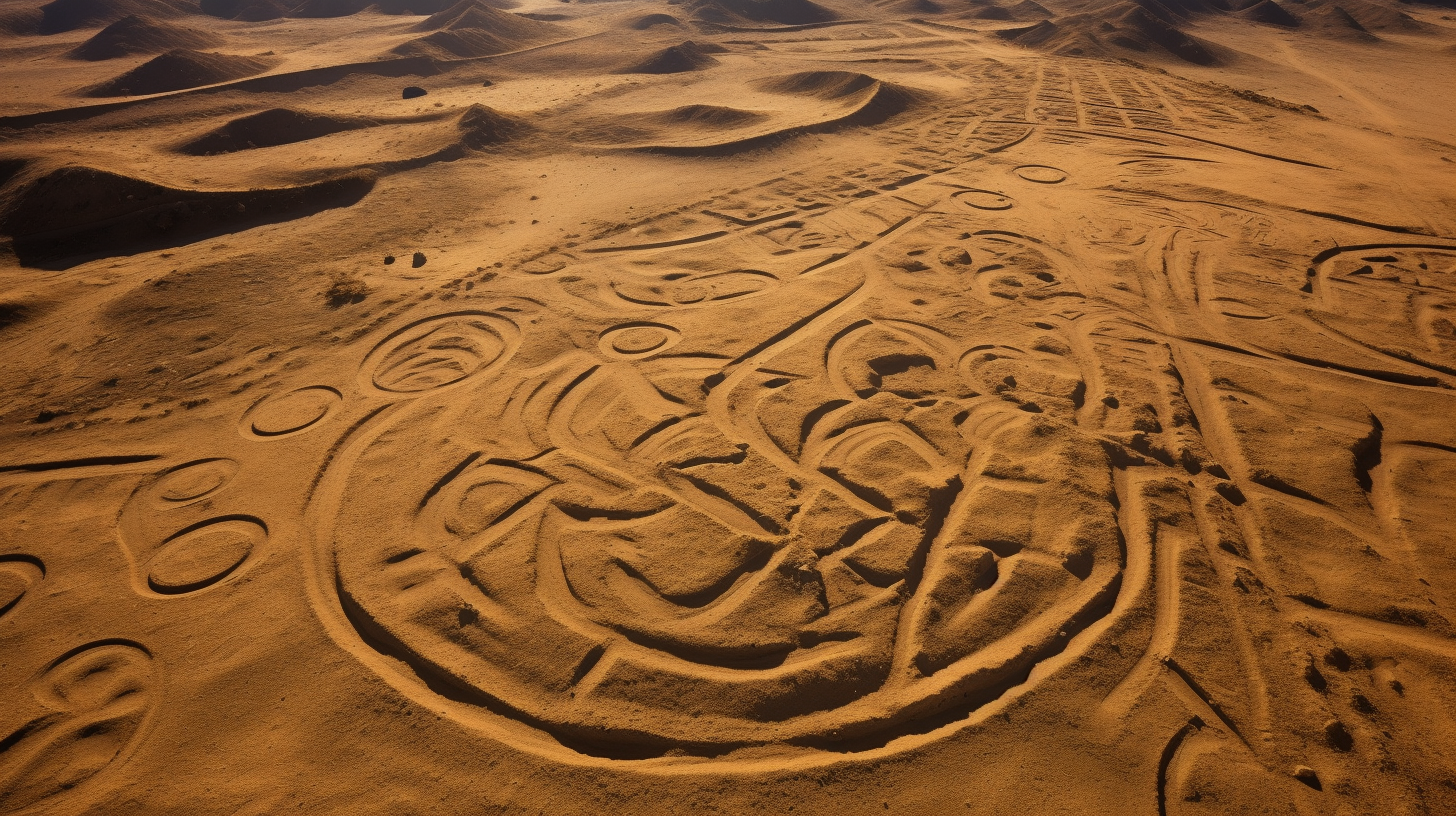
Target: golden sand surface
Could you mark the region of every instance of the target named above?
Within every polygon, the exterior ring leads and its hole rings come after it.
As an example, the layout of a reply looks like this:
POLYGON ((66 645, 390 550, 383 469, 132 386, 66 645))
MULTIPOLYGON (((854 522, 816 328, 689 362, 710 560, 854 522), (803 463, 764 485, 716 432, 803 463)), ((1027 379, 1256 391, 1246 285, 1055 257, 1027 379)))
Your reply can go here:
POLYGON ((200 0, 0 0, 0 814, 1430 814, 1456 814, 1456 9, 1387 0, 200 0))

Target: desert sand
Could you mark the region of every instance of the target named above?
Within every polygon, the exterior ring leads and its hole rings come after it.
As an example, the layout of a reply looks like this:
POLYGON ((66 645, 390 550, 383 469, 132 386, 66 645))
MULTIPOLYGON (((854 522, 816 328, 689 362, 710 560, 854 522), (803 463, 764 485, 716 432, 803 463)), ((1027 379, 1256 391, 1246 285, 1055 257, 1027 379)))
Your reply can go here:
POLYGON ((0 814, 1456 814, 1456 8, 1382 0, 132 0, 0 0, 0 814))

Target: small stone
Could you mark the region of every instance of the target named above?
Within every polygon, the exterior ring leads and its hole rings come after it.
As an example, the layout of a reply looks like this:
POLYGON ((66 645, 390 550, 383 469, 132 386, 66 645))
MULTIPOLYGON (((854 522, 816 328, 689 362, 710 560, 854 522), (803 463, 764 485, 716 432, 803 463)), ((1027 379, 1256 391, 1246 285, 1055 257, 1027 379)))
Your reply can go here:
POLYGON ((1315 790, 1322 790, 1322 784, 1316 771, 1310 767, 1301 765, 1294 768, 1293 775, 1296 780, 1315 790))
POLYGON ((972 258, 968 251, 963 248, 953 247, 948 247, 941 252, 938 257, 941 263, 948 266, 964 266, 972 264, 972 258))
POLYGON ((396 260, 395 256, 391 255, 386 255, 384 258, 384 265, 392 265, 396 260))
POLYGON ((426 256, 421 252, 414 252, 412 260, 412 268, 419 268, 425 265, 427 261, 426 256))
POLYGON ((425 96, 428 92, 424 89, 418 86, 409 86, 403 89, 402 94, 402 99, 411 99, 425 96))

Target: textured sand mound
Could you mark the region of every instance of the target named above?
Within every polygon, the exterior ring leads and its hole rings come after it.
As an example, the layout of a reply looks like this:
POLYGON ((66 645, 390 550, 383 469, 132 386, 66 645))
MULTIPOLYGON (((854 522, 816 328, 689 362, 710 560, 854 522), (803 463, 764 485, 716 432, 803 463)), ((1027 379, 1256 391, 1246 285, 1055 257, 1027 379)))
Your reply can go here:
POLYGON ((477 2, 459 4, 422 22, 415 30, 435 30, 432 34, 405 43, 392 49, 392 53, 407 56, 425 56, 444 59, 488 56, 516 50, 560 38, 565 31, 555 24, 528 19, 519 15, 501 11, 477 2))
POLYGON ((1367 31, 1421 33, 1428 31, 1430 27, 1407 14, 1394 8, 1362 0, 1339 0, 1333 3, 1327 0, 1315 0, 1308 5, 1315 9, 1337 9, 1342 11, 1367 31))
POLYGON ((766 114, 729 107, 710 105, 689 105, 669 110, 641 115, 642 121, 668 125, 684 125, 700 127, 706 129, 724 129, 741 127, 761 123, 769 118, 766 114))
POLYGON ((411 29, 417 31, 435 31, 450 28, 489 28, 493 27, 507 30, 522 18, 518 15, 502 14, 499 9, 510 7, 497 3, 488 3, 483 0, 461 0, 456 3, 431 15, 411 29))
POLYGON ((681 26, 682 22, 677 18, 671 15, 662 13, 656 13, 643 16, 634 20, 629 23, 629 27, 635 30, 647 30, 659 25, 681 26))
POLYGON ((1048 17, 1052 16, 1052 12, 1044 6, 1032 0, 1022 0, 1009 8, 1018 19, 1028 19, 1040 17, 1048 17))
POLYGON ((1327 5, 1306 12, 1303 16, 1303 21, 1307 27, 1316 30, 1324 37, 1362 43, 1374 43, 1381 42, 1380 38, 1371 32, 1343 7, 1335 5, 1327 5))
POLYGON ((847 106, 849 111, 813 126, 820 129, 833 126, 877 124, 905 110, 920 101, 920 94, 862 73, 841 71, 810 71, 762 80, 755 84, 758 89, 770 92, 810 97, 847 106))
POLYGON ((718 60, 711 56, 705 48, 691 41, 687 41, 678 45, 668 47, 651 55, 642 61, 624 70, 623 73, 668 74, 702 70, 719 64, 718 60))
POLYGON ((1022 46, 1069 56, 1099 56, 1109 53, 1111 46, 1145 53, 1160 48, 1187 62, 1202 65, 1212 65, 1218 61, 1211 48, 1182 30, 1181 25, 1187 13, 1184 9, 1162 5, 1154 0, 1143 0, 1137 3, 1121 2, 1110 5, 1093 14, 1082 14, 1042 21, 1032 26, 997 31, 996 36, 1022 46))
POLYGON ((798 94, 818 97, 824 99, 835 99, 851 95, 877 85, 879 81, 873 77, 861 73, 841 71, 810 71, 762 80, 757 84, 760 89, 772 92, 798 94))
POLYGON ((106 25, 126 17, 135 15, 156 18, 173 18, 197 13, 198 7, 182 0, 54 0, 40 8, 42 15, 38 28, 38 34, 53 34, 89 27, 106 25))
POLYGON ((289 11, 289 6, 274 0, 201 0, 200 8, 203 13, 215 17, 250 22, 258 22, 282 18, 289 11))
POLYGON ((43 14, 39 8, 13 8, 0 8, 0 33, 22 36, 38 33, 43 19, 43 14))
POLYGON ((1262 1, 1238 13, 1242 18, 1257 22, 1288 27, 1296 27, 1300 26, 1300 20, 1273 0, 1260 0, 1262 1))
MULTIPOLYGON (((388 15, 434 15, 448 10, 451 5, 450 0, 201 0, 201 11, 212 16, 243 21, 260 21, 288 17, 309 19, 332 18, 351 16, 367 10, 388 15)), ((488 4, 500 8, 513 8, 518 4, 511 0, 493 0, 488 4)))
POLYGON ((979 8, 972 12, 971 16, 976 19, 989 20, 1012 20, 1016 18, 1009 10, 999 6, 989 4, 979 8))
POLYGON ((274 61, 263 58, 201 52, 179 48, 161 55, 89 91, 88 95, 93 97, 132 96, 146 95, 204 86, 251 76, 262 73, 274 65, 274 61))
POLYGON ((268 110, 233 120, 179 147, 179 152, 190 155, 212 155, 293 143, 318 138, 335 133, 367 127, 376 122, 362 117, 345 117, 316 114, 289 108, 278 108, 268 110))
POLYGON ((776 23, 786 25, 802 25, 840 20, 840 15, 832 10, 809 0, 694 0, 686 6, 695 19, 705 22, 730 25, 749 23, 776 23))
POLYGON ((516 139, 535 129, 523 120, 498 111, 483 105, 476 104, 469 107, 458 119, 457 126, 461 135, 461 144, 472 150, 481 150, 516 139))
POLYGON ((798 98, 792 103, 790 116, 777 116, 722 106, 692 105, 661 112, 633 115, 631 125, 657 128, 657 138, 631 146, 646 150, 687 155, 726 155, 773 146, 801 134, 832 132, 846 127, 878 124, 908 109, 920 100, 920 94, 861 73, 836 71, 814 71, 764 79, 753 84, 757 90, 798 98))
POLYGON ((298 18, 332 18, 349 16, 371 9, 383 14, 394 15, 428 15, 437 13, 449 7, 451 0, 303 0, 303 2, 294 4, 286 16, 298 18))
POLYGON ((230 232, 260 224, 298 218, 326 209, 354 204, 373 187, 373 176, 353 175, 309 185, 277 189, 209 191, 178 189, 92 167, 73 166, 60 168, 20 184, 0 201, 0 232, 12 238, 17 256, 27 265, 54 264, 76 256, 113 255, 154 247, 181 245, 214 234, 230 232))
POLYGON ((161 22, 137 15, 130 15, 111 24, 72 51, 71 55, 82 60, 97 61, 138 54, 155 54, 180 49, 202 49, 220 44, 223 39, 211 33, 161 22))

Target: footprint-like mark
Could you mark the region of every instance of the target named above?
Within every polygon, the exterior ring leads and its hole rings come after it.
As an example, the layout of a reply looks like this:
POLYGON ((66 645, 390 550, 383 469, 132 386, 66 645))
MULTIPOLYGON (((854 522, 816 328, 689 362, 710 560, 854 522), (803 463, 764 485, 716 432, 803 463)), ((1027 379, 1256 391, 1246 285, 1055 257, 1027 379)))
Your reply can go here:
POLYGON ((266 397, 253 405, 244 416, 242 427, 245 435, 256 438, 269 439, 292 435, 316 427, 327 419, 342 402, 342 395, 338 390, 325 386, 309 386, 282 394, 266 397))
POLYGON ((155 499, 154 506, 163 509, 181 506, 213 494, 229 482, 238 471, 238 464, 231 459, 211 458, 191 462, 174 468, 162 475, 151 489, 155 499))
POLYGON ((27 555, 0 555, 0 618, 4 617, 17 607, 31 587, 38 583, 44 578, 45 572, 44 564, 40 559, 27 555))
POLYGON ((0 811, 12 812, 61 795, 87 782, 126 754, 135 743, 160 695, 160 679, 157 666, 148 649, 132 641, 105 640, 83 645, 57 658, 7 701, 0 720, 0 790, 0 811))
POLYGON ((608 356, 619 359, 641 359, 652 356, 666 350, 679 342, 681 336, 677 329, 663 324, 644 322, 633 322, 613 327, 603 332, 599 341, 599 349, 608 356))
POLYGON ((180 531, 166 540, 146 565, 148 587, 155 592, 166 595, 180 595, 205 589, 237 575, 253 553, 261 547, 267 536, 267 526, 259 519, 243 516, 233 516, 209 520, 180 531))
POLYGON ((457 313, 424 319, 396 331, 377 346, 366 359, 364 369, 368 384, 390 394, 420 394, 459 384, 497 370, 507 362, 519 346, 520 334, 516 325, 497 315, 485 313, 457 313))
POLYGON ((985 190, 967 190, 953 194, 955 199, 965 205, 974 209, 998 211, 1010 209, 1014 204, 1012 199, 1002 194, 985 190))
POLYGON ((1067 173, 1057 168, 1043 165, 1025 165, 1012 170, 1018 177, 1030 182, 1042 184, 1056 184, 1065 181, 1068 177, 1067 173))

